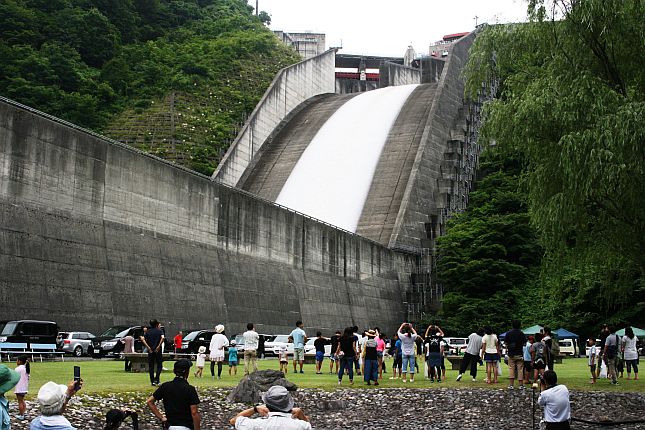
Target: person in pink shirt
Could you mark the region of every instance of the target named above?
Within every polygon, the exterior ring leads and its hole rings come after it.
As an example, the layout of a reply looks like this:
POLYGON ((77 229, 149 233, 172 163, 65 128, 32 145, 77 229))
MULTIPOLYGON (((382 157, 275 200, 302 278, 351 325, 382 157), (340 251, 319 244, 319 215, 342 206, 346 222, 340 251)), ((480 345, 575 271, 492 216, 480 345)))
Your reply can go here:
POLYGON ((21 356, 17 358, 15 371, 20 375, 20 379, 14 390, 18 403, 19 414, 16 418, 21 421, 25 419, 26 405, 24 398, 28 391, 30 372, 30 364, 27 356, 21 356))
POLYGON ((383 358, 385 347, 385 343, 381 336, 380 330, 377 326, 375 329, 377 335, 375 339, 377 343, 376 347, 378 367, 379 379, 382 379, 383 368, 384 368, 383 362, 383 358))

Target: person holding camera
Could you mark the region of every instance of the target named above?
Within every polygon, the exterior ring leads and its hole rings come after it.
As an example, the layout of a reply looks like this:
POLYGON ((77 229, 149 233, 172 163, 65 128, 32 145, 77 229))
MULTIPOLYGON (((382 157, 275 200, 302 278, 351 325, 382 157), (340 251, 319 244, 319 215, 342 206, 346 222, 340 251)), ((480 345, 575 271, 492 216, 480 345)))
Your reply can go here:
POLYGON ((570 415, 571 417, 570 407, 569 392, 566 386, 557 383, 557 374, 551 370, 547 370, 539 377, 542 391, 538 399, 538 404, 544 408, 544 416, 543 420, 546 425, 546 430, 566 430, 570 429, 570 415))
POLYGON ((294 401, 286 388, 282 386, 271 386, 267 392, 262 395, 263 405, 258 405, 240 412, 234 417, 230 419, 229 424, 234 425, 236 430, 267 430, 271 429, 292 430, 311 430, 312 428, 308 418, 300 408, 294 408, 294 401), (249 418, 257 413, 263 417, 254 419, 249 418))
POLYGON ((82 380, 72 380, 67 386, 57 384, 51 381, 43 385, 40 389, 37 395, 37 399, 40 409, 41 415, 34 419, 30 425, 30 430, 76 430, 71 424, 63 415, 68 402, 82 386, 82 380))
POLYGON ((146 403, 156 417, 163 423, 164 427, 170 430, 200 430, 201 422, 201 418, 198 409, 198 405, 200 402, 196 389, 188 383, 188 379, 192 363, 189 360, 183 359, 175 362, 174 367, 175 376, 174 380, 163 383, 148 399, 146 403), (164 405, 165 415, 160 412, 155 403, 157 400, 162 400, 164 405))

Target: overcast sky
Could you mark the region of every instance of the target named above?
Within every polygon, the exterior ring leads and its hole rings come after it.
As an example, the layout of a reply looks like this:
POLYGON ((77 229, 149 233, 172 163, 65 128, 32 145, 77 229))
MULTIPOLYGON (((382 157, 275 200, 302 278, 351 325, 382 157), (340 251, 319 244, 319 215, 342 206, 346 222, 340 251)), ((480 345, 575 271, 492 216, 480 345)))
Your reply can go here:
MULTIPOLYGON (((526 0, 373 0, 367 1, 345 0, 259 0, 259 11, 267 11, 272 17, 271 29, 295 32, 308 31, 326 33, 327 48, 342 45, 341 53, 363 54, 402 57, 410 43, 418 53, 428 54, 428 46, 446 34, 469 31, 475 28, 475 16, 478 16, 477 22, 499 23, 523 21, 526 19, 526 0)), ((249 0, 249 4, 255 7, 256 0, 249 0)))

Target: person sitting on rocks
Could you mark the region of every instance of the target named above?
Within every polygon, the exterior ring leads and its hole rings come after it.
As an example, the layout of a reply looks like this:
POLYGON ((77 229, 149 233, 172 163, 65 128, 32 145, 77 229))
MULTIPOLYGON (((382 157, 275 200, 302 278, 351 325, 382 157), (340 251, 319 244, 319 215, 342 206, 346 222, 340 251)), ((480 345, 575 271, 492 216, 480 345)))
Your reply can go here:
POLYGON ((557 384, 557 374, 551 370, 546 370, 541 378, 542 390, 537 403, 544 408, 544 421, 546 425, 546 430, 566 430, 570 429, 570 407, 569 392, 566 386, 557 384))
POLYGON ((37 395, 37 400, 39 404, 41 415, 34 419, 30 425, 30 430, 76 430, 63 415, 68 402, 71 398, 82 386, 82 380, 80 381, 71 381, 67 386, 54 383, 56 382, 49 381, 41 387, 37 395))
POLYGON ((153 413, 164 425, 168 425, 171 430, 200 430, 201 418, 198 409, 198 405, 200 402, 196 389, 188 383, 188 379, 192 363, 189 360, 183 359, 175 362, 174 367, 174 372, 176 376, 173 381, 169 381, 162 384, 148 399, 146 403, 153 413), (155 404, 157 400, 162 400, 164 405, 165 415, 161 413, 155 404))
POLYGON ((272 386, 262 397, 264 404, 243 410, 234 417, 229 420, 230 424, 235 426, 235 429, 244 430, 266 430, 270 429, 293 430, 308 430, 312 429, 309 419, 300 408, 294 408, 294 403, 293 399, 286 388, 282 386, 272 386), (249 418, 257 413, 263 418, 249 418))
POLYGON ((103 430, 116 430, 120 429, 121 425, 127 417, 131 417, 132 421, 132 430, 138 430, 138 415, 136 411, 129 409, 112 409, 106 413, 106 425, 103 430))

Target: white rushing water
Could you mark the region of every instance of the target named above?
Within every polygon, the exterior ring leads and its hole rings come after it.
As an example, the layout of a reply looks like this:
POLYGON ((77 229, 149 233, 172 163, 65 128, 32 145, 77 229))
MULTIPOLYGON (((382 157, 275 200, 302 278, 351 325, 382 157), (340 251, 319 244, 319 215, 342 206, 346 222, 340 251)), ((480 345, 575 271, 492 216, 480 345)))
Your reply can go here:
POLYGON ((320 129, 302 155, 288 178, 277 199, 277 203, 355 233, 363 209, 381 153, 386 142, 389 132, 406 100, 417 85, 388 87, 363 93, 351 99, 337 110, 320 129))

